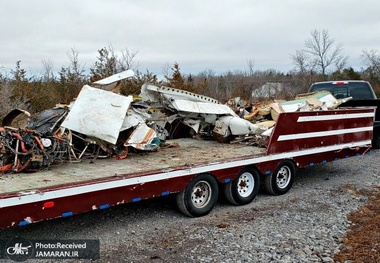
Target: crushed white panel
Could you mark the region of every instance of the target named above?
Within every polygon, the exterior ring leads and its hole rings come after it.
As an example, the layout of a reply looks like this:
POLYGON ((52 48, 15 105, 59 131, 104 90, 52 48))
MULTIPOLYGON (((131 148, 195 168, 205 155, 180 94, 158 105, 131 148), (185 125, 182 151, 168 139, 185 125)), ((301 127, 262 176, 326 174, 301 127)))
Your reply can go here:
POLYGON ((220 119, 216 120, 214 130, 213 128, 213 132, 214 132, 225 137, 227 137, 230 135, 228 119, 233 117, 229 116, 225 116, 227 117, 221 117, 220 119), (225 118, 227 119, 224 119, 225 118))
POLYGON ((137 109, 130 107, 128 111, 121 128, 120 131, 123 131, 136 126, 147 121, 150 117, 150 114, 147 113, 138 109, 137 109))
POLYGON ((303 104, 297 103, 295 104, 281 104, 281 108, 282 108, 284 112, 295 112, 297 111, 305 105, 303 104))
POLYGON ((259 128, 256 124, 252 124, 252 123, 239 117, 229 116, 221 116, 216 122, 214 130, 217 133, 224 136, 229 136, 228 131, 230 130, 232 135, 238 135, 255 134, 259 129, 259 128))
POLYGON ((171 104, 176 110, 184 112, 188 112, 206 114, 229 115, 233 116, 237 116, 235 113, 229 106, 221 104, 202 102, 197 102, 185 100, 181 100, 177 99, 172 101, 171 100, 171 104))
POLYGON ((201 121, 202 120, 186 119, 182 121, 186 124, 186 125, 190 127, 196 132, 198 132, 200 127, 201 121))
POLYGON ((203 117, 205 122, 207 123, 214 124, 216 122, 217 116, 216 114, 201 114, 202 118, 203 117))
POLYGON ((324 102, 327 107, 328 108, 332 108, 337 106, 338 102, 336 98, 330 93, 331 94, 327 94, 319 98, 318 99, 322 102, 324 102))
POLYGON ((142 86, 140 95, 144 101, 159 102, 163 97, 167 100, 177 99, 188 100, 198 102, 204 102, 220 104, 220 102, 210 97, 186 91, 168 87, 163 86, 159 87, 154 85, 146 84, 142 86))
POLYGON ((152 129, 145 124, 146 123, 141 123, 133 132, 124 145, 127 146, 131 146, 137 149, 143 150, 147 150, 147 145, 151 144, 153 140, 157 137, 157 133, 152 129))
POLYGON ((261 135, 269 137, 271 135, 274 128, 273 126, 272 128, 270 128, 262 133, 261 135))
POLYGON ((139 96, 141 97, 143 101, 150 102, 159 102, 159 93, 155 92, 158 87, 156 86, 145 83, 145 84, 142 85, 140 94, 139 96))
POLYGON ((85 85, 78 96, 68 115, 63 122, 61 126, 68 129, 93 137, 103 140, 112 144, 116 144, 119 133, 124 121, 128 109, 133 99, 133 96, 124 96, 85 85))
POLYGON ((121 80, 129 78, 134 76, 134 72, 131 70, 127 70, 122 72, 121 72, 108 77, 95 82, 93 82, 93 84, 100 85, 108 85, 121 80))
POLYGON ((233 135, 240 135, 251 134, 255 134, 258 130, 259 129, 257 125, 250 122, 239 117, 232 117, 229 121, 229 127, 233 135))
POLYGON ((140 124, 145 122, 145 118, 144 120, 140 115, 136 114, 128 114, 125 119, 120 130, 121 131, 127 130, 128 129, 132 127, 134 127, 140 124))

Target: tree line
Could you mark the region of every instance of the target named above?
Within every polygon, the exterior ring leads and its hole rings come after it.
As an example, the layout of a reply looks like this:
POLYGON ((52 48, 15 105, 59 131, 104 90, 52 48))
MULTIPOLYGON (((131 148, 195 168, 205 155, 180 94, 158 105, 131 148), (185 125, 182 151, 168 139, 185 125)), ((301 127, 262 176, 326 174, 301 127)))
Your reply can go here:
POLYGON ((142 72, 137 69, 140 65, 137 59, 138 51, 131 51, 127 48, 120 52, 115 52, 112 46, 99 49, 96 61, 89 69, 85 68, 79 59, 79 52, 73 48, 68 54, 69 64, 61 68, 56 76, 53 72, 52 63, 46 60, 42 61, 43 73, 41 77, 29 77, 26 71, 22 68, 21 60, 16 62, 15 68, 6 75, 0 73, 0 120, 11 110, 15 108, 23 109, 33 113, 53 107, 58 103, 68 104, 77 96, 84 85, 128 69, 134 70, 135 78, 123 81, 120 90, 120 94, 127 95, 138 95, 141 87, 145 82, 172 87, 206 95, 224 102, 231 98, 238 97, 250 101, 256 99, 251 97, 252 91, 261 87, 267 83, 279 83, 284 87, 282 91, 276 94, 276 98, 288 99, 307 91, 311 83, 318 81, 352 79, 361 79, 369 81, 375 89, 376 93, 380 96, 380 53, 376 50, 363 50, 362 55, 363 67, 359 72, 347 65, 348 57, 344 55, 343 45, 334 41, 326 30, 320 31, 314 30, 304 44, 304 48, 296 51, 291 57, 294 67, 291 71, 284 73, 274 69, 262 70, 255 70, 253 60, 248 60, 247 69, 240 71, 229 71, 217 75, 211 68, 195 74, 185 74, 181 72, 180 65, 175 61, 171 67, 166 64, 164 80, 158 80, 156 75, 148 71, 142 72))

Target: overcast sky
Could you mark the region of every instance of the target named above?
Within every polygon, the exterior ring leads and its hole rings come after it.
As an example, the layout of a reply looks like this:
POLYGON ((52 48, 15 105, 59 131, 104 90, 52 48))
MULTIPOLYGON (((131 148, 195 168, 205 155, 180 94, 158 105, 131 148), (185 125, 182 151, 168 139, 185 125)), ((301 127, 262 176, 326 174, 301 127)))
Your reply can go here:
POLYGON ((242 1, 204 0, 180 1, 162 0, 158 1, 150 0, 74 0, 0 0, 0 73, 14 69, 17 61, 21 59, 21 67, 34 75, 43 73, 43 61, 50 61, 57 72, 63 66, 68 66, 71 48, 79 52, 79 60, 88 70, 95 62, 100 48, 112 46, 117 53, 123 50, 138 51, 136 59, 140 64, 139 70, 143 72, 147 70, 158 75, 162 75, 164 66, 179 63, 182 74, 195 74, 210 69, 218 74, 235 70, 248 70, 248 61, 253 61, 255 70, 275 69, 285 73, 293 68, 291 55, 304 47, 305 40, 310 38, 313 30, 327 30, 336 44, 343 43, 343 54, 349 56, 348 65, 358 69, 364 66, 360 57, 364 49, 380 50, 380 1, 376 0, 355 1, 351 0, 287 0, 248 0, 242 1))

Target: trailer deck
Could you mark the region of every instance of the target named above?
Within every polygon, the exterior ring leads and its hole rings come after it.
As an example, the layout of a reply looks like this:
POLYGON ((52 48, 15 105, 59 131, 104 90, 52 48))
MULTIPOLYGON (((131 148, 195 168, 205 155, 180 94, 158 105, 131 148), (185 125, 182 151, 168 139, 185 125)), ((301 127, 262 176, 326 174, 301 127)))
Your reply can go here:
POLYGON ((155 170, 166 170, 178 167, 191 166, 203 164, 221 162, 226 159, 230 160, 234 158, 262 154, 267 149, 241 144, 225 144, 210 140, 184 138, 169 141, 177 144, 177 147, 161 148, 158 152, 130 153, 126 159, 120 160, 113 158, 90 160, 92 159, 85 159, 80 162, 64 163, 58 166, 51 166, 49 169, 34 173, 25 173, 7 174, 0 177, 0 194, 16 192, 29 191, 35 189, 71 184, 105 178, 121 176, 130 177, 138 173, 144 173, 155 170))

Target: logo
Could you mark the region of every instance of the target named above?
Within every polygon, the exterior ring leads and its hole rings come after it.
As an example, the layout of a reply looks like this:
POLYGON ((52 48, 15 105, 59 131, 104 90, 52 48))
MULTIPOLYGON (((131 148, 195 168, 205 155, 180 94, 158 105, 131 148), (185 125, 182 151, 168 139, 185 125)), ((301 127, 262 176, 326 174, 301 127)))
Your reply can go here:
POLYGON ((0 240, 0 259, 8 259, 19 262, 23 261, 27 261, 30 259, 82 259, 91 259, 95 260, 100 258, 100 244, 99 240, 93 239, 85 239, 41 240, 28 240, 18 237, 8 241, 0 240))
POLYGON ((5 252, 9 259, 20 262, 28 259, 32 257, 33 256, 34 248, 31 242, 27 240, 20 238, 15 238, 8 242, 6 246, 5 247, 5 252))

